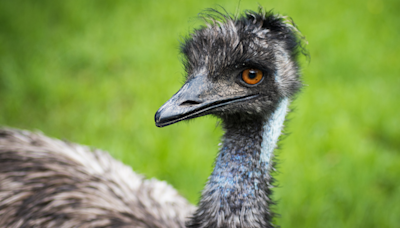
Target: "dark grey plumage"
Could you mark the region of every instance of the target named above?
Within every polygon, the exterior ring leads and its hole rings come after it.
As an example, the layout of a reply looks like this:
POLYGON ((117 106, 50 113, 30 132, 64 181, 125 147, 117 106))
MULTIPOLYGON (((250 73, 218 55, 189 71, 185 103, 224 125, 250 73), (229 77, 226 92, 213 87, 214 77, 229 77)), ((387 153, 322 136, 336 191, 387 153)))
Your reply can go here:
POLYGON ((95 227, 183 227, 185 219, 194 208, 170 186, 164 182, 153 179, 148 180, 133 172, 131 168, 114 159, 108 154, 102 151, 84 146, 49 138, 39 133, 34 133, 12 129, 0 129, 0 227, 95 227))
POLYGON ((273 227, 270 196, 274 181, 270 174, 273 169, 273 153, 282 130, 284 120, 290 100, 301 86, 296 58, 301 47, 296 27, 281 16, 269 13, 249 11, 237 18, 214 10, 209 10, 203 15, 208 22, 205 27, 197 30, 182 44, 187 80, 180 90, 158 110, 155 117, 156 125, 162 127, 184 120, 210 114, 221 118, 225 132, 215 166, 203 192, 197 209, 191 205, 166 183, 155 180, 146 180, 102 151, 50 138, 38 133, 8 129, 0 129, 0 226, 11 227, 193 227, 273 227), (242 73, 251 69, 251 79, 261 72, 262 78, 252 85, 244 81, 242 73))

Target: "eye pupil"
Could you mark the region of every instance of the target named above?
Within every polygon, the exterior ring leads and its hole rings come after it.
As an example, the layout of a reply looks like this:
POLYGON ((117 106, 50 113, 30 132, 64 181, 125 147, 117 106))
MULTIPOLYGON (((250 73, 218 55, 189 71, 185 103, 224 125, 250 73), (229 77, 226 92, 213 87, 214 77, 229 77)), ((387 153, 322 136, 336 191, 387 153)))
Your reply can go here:
POLYGON ((249 77, 251 79, 253 79, 257 77, 257 72, 253 70, 252 70, 250 71, 249 72, 248 78, 249 77))

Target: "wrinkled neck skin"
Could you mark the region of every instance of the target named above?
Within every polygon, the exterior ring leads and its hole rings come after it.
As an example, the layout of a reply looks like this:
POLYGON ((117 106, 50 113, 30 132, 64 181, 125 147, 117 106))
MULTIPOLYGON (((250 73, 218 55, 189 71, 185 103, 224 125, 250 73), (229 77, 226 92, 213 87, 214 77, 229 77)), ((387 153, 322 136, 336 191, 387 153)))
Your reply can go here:
POLYGON ((272 203, 270 198, 272 185, 272 178, 270 173, 273 168, 273 152, 276 146, 283 127, 288 105, 288 99, 284 98, 279 103, 275 111, 270 114, 263 119, 259 120, 243 121, 239 123, 232 124, 226 123, 224 125, 226 132, 223 138, 223 143, 216 161, 214 170, 209 178, 201 198, 198 209, 188 223, 187 227, 244 227, 248 228, 269 227, 274 227, 271 220, 273 215, 269 208, 272 203))

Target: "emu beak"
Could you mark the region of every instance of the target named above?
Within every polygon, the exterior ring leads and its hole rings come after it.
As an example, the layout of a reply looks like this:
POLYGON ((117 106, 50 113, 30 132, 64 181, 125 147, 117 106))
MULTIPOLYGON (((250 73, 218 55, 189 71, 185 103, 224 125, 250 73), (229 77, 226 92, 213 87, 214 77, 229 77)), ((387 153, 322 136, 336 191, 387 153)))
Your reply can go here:
POLYGON ((221 88, 218 83, 214 83, 207 79, 207 75, 198 75, 191 79, 184 84, 181 89, 157 111, 155 115, 155 122, 157 127, 164 127, 180 121, 194 118, 210 114, 213 109, 232 103, 251 99, 259 95, 246 95, 238 96, 222 97, 218 92, 221 88))

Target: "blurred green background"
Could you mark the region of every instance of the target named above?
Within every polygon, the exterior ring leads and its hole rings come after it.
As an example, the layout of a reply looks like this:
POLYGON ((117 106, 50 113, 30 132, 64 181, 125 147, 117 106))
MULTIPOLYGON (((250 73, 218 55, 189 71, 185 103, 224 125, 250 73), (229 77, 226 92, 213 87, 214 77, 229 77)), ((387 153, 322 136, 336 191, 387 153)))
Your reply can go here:
MULTIPOLYGON (((141 0, 127 1, 39 1, 1 0, 0 5, 0 125, 33 130, 37 129, 50 136, 97 147, 108 151, 116 158, 133 167, 134 171, 169 182, 193 203, 197 202, 201 190, 211 170, 222 132, 213 117, 205 117, 186 123, 181 123, 161 129, 155 127, 153 117, 157 109, 182 86, 184 71, 179 59, 179 41, 202 22, 195 17, 203 9, 220 5, 235 13, 240 1, 186 1, 182 0, 170 1, 141 0)), ((258 5, 292 17, 309 42, 310 62, 302 58, 304 89, 293 104, 286 130, 291 135, 282 141, 282 149, 278 151, 280 161, 278 179, 279 186, 275 191, 274 198, 278 200, 276 211, 281 215, 275 222, 283 227, 400 227, 400 76, 400 0, 376 0, 303 1, 287 0, 251 1, 241 0, 240 10, 249 9, 256 10, 258 5)))

